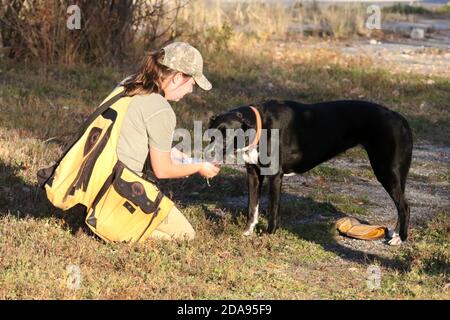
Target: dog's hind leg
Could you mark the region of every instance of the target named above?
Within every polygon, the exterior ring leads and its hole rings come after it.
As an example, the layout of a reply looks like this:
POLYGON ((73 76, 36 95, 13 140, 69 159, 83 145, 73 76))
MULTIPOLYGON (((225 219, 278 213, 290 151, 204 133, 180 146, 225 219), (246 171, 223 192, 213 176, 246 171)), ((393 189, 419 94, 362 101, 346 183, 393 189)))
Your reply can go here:
POLYGON ((247 164, 248 191, 248 200, 247 223, 244 232, 244 236, 248 236, 252 234, 255 227, 258 222, 259 212, 259 204, 261 192, 261 188, 263 183, 264 177, 260 172, 260 169, 255 165, 247 164))
POLYGON ((398 217, 395 229, 391 235, 390 234, 391 238, 388 244, 395 245, 399 245, 403 241, 407 240, 408 227, 409 223, 410 211, 409 206, 405 198, 404 192, 401 187, 401 178, 398 172, 391 172, 390 176, 385 180, 389 181, 382 183, 388 193, 393 200, 396 206, 398 214, 398 217))
POLYGON ((374 173, 378 180, 383 186, 394 202, 396 206, 398 214, 398 218, 392 239, 388 242, 392 245, 397 245, 407 239, 410 214, 410 209, 407 201, 405 197, 405 184, 411 161, 412 149, 412 144, 401 144, 401 148, 397 143, 391 143, 384 141, 382 146, 366 148, 374 173))
POLYGON ((278 215, 279 215, 280 206, 281 190, 283 174, 279 173, 269 177, 269 207, 268 209, 269 215, 268 232, 272 234, 275 232, 278 226, 279 219, 278 215))

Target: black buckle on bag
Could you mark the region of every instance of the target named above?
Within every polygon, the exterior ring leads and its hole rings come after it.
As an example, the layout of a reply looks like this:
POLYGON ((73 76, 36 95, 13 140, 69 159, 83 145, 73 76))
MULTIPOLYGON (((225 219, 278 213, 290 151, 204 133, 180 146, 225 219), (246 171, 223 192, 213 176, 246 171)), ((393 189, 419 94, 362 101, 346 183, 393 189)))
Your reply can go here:
POLYGON ((124 180, 120 177, 123 169, 118 172, 114 182, 114 187, 118 193, 120 195, 125 198, 136 206, 139 206, 144 213, 149 214, 153 213, 157 210, 164 195, 160 191, 153 202, 146 194, 144 186, 141 182, 137 181, 129 182, 124 180))
POLYGON ((136 210, 130 202, 126 201, 125 201, 123 205, 132 215, 135 211, 136 210))

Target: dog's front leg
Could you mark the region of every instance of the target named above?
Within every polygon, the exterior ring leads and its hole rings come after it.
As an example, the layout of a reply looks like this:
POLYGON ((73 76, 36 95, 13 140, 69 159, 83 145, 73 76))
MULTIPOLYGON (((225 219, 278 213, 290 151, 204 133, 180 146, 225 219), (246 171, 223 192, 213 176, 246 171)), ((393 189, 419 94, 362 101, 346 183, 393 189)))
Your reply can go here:
POLYGON ((248 200, 247 223, 244 232, 244 236, 248 236, 252 234, 255 227, 258 222, 259 212, 259 203, 262 185, 264 177, 260 173, 260 169, 256 165, 248 164, 246 166, 247 170, 248 186, 248 200))
POLYGON ((268 232, 272 234, 275 232, 278 226, 278 222, 279 218, 278 217, 280 206, 281 190, 283 173, 279 173, 269 177, 269 211, 268 209, 269 217, 268 232))

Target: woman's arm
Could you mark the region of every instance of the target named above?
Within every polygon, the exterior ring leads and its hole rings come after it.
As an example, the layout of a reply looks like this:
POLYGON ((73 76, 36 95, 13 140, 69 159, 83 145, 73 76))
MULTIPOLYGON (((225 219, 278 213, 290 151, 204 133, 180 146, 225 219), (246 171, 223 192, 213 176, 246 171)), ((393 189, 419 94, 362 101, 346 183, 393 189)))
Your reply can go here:
POLYGON ((193 174, 198 173, 207 178, 211 178, 217 175, 220 170, 218 167, 208 162, 204 162, 191 164, 176 164, 172 162, 171 156, 171 152, 162 152, 150 147, 150 156, 153 172, 158 179, 179 178, 185 177, 193 174))

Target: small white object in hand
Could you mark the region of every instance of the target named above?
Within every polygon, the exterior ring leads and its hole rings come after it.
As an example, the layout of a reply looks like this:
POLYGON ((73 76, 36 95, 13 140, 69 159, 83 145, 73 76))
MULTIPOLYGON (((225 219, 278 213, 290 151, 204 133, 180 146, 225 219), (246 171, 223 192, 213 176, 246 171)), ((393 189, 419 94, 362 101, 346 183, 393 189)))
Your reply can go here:
POLYGON ((194 158, 186 158, 182 159, 182 161, 183 164, 188 164, 199 163, 204 162, 200 159, 194 158))
MULTIPOLYGON (((196 158, 186 158, 182 159, 182 161, 183 164, 189 164, 200 163, 204 162, 200 159, 196 158)), ((206 178, 207 185, 210 187, 211 187, 210 183, 209 178, 206 178)))

